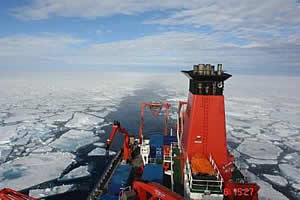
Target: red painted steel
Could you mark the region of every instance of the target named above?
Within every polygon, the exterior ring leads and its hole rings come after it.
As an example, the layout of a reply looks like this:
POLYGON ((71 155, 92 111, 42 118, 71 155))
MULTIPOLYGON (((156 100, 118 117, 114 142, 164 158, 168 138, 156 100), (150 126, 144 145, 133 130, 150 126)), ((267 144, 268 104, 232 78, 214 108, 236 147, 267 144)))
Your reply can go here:
POLYGON ((122 133, 125 138, 124 137, 123 148, 123 158, 124 160, 128 160, 131 159, 132 149, 132 145, 130 143, 130 137, 128 132, 123 128, 121 126, 119 122, 115 122, 112 129, 110 136, 111 137, 107 140, 107 144, 106 149, 108 150, 110 145, 112 142, 115 136, 116 132, 118 132, 122 133))
POLYGON ((5 188, 1 190, 0 191, 0 199, 3 200, 36 200, 35 198, 31 197, 28 196, 13 190, 11 189, 5 188))
POLYGON ((152 200, 156 199, 167 200, 184 200, 184 198, 178 194, 167 188, 157 183, 153 182, 146 183, 139 181, 134 181, 132 187, 137 193, 138 199, 141 200, 145 200, 149 199, 152 200), (147 199, 147 193, 151 194, 151 195, 150 199, 149 196, 147 199))
POLYGON ((154 116, 158 114, 157 110, 154 109, 161 109, 163 106, 165 109, 165 122, 164 135, 168 135, 168 109, 169 109, 171 105, 167 103, 160 103, 148 102, 144 102, 142 103, 141 104, 141 116, 139 130, 139 142, 141 145, 143 138, 143 131, 144 115, 144 111, 145 107, 149 107, 152 112, 152 113, 154 116))
POLYGON ((210 154, 214 159, 218 167, 220 168, 227 164, 229 160, 227 153, 226 129, 225 124, 225 115, 224 100, 224 96, 210 95, 196 95, 189 93, 184 125, 184 129, 182 137, 182 143, 185 153, 185 157, 188 156, 190 160, 196 153, 201 153, 209 158, 210 154))

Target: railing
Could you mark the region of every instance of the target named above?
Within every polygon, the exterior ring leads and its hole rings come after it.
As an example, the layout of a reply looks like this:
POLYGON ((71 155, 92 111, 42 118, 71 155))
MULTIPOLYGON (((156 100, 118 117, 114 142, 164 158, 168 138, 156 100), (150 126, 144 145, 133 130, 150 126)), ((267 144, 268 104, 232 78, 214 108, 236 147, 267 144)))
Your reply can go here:
POLYGON ((212 165, 214 169, 217 173, 216 175, 218 180, 220 180, 221 181, 220 190, 222 190, 222 188, 224 180, 216 164, 215 163, 214 158, 213 160, 212 155, 210 155, 209 158, 209 160, 212 165))
POLYGON ((201 176, 198 178, 193 177, 189 161, 189 159, 187 158, 185 167, 186 179, 187 177, 186 183, 189 188, 190 192, 204 193, 213 194, 221 194, 223 193, 222 190, 224 180, 223 179, 211 155, 210 157, 210 162, 212 165, 216 173, 215 176, 217 180, 201 179, 201 176))
MULTIPOLYGON (((178 145, 179 146, 181 147, 181 140, 182 138, 184 122, 184 115, 186 108, 185 109, 187 102, 180 101, 179 104, 178 110, 177 113, 177 128, 176 133, 178 145)), ((180 147, 180 152, 181 150, 181 149, 180 147)))

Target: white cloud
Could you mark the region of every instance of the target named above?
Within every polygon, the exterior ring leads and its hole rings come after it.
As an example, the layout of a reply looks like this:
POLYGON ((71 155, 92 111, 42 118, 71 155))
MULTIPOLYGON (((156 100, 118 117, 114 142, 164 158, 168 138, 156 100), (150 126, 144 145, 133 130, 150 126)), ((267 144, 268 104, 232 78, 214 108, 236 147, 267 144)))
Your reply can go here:
POLYGON ((300 17, 300 9, 297 5, 299 4, 294 0, 268 0, 262 1, 258 0, 246 1, 233 0, 219 1, 204 1, 201 3, 197 4, 193 7, 184 9, 176 12, 166 17, 150 20, 144 23, 158 24, 165 26, 179 26, 183 25, 198 28, 205 26, 213 31, 222 35, 225 41, 229 36, 233 42, 235 40, 240 40, 247 43, 251 46, 257 45, 260 46, 268 46, 288 40, 299 43, 300 17), (297 38, 296 41, 293 39, 297 38))
POLYGON ((27 6, 20 7, 14 10, 15 15, 20 18, 37 20, 50 18, 48 17, 53 16, 65 16, 70 17, 70 16, 90 18, 100 17, 107 16, 111 16, 117 14, 132 15, 143 12, 147 11, 165 9, 175 9, 184 7, 188 7, 192 6, 195 2, 199 2, 199 0, 192 0, 188 1, 178 0, 150 0, 152 1, 144 0, 32 0, 31 4, 27 6))
POLYGON ((96 29, 96 33, 99 34, 111 33, 113 31, 109 30, 98 29, 97 31, 96 29))
MULTIPOLYGON (((254 0, 250 1, 230 0, 223 1, 215 0, 188 0, 190 1, 179 0, 116 0, 32 0, 29 5, 14 9, 14 14, 18 17, 24 19, 31 19, 35 20, 46 19, 52 16, 77 17, 88 18, 105 17, 119 14, 130 15, 136 15, 147 11, 162 10, 160 11, 173 10, 170 15, 165 14, 160 18, 154 18, 143 23, 148 23, 171 27, 179 27, 172 30, 180 30, 182 26, 186 26, 198 28, 203 27, 223 36, 221 39, 226 43, 228 40, 235 41, 237 45, 243 44, 244 46, 255 47, 270 46, 270 44, 279 43, 287 41, 295 42, 299 45, 300 13, 299 3, 295 0, 254 0)), ((98 35, 105 30, 97 30, 98 35)))
POLYGON ((43 67, 47 64, 48 66, 55 65, 59 65, 67 69, 65 66, 81 66, 83 70, 87 65, 92 65, 96 67, 102 68, 114 66, 134 67, 187 66, 197 63, 222 63, 226 66, 241 68, 272 66, 276 70, 287 67, 287 66, 292 68, 299 67, 300 57, 299 59, 300 45, 280 44, 269 47, 240 47, 227 43, 221 42, 221 36, 208 34, 168 32, 150 36, 141 37, 134 40, 128 40, 106 43, 94 43, 96 44, 85 43, 84 40, 78 39, 72 37, 55 35, 49 36, 48 35, 35 37, 31 36, 19 36, 0 38, 0 57, 2 65, 13 66, 19 66, 23 69, 26 66, 33 65, 43 67))
POLYGON ((71 37, 66 35, 46 34, 36 36, 30 35, 24 35, 12 36, 4 37, 0 38, 0 50, 1 66, 8 66, 13 65, 26 66, 34 64, 61 62, 64 56, 72 54, 74 49, 73 46, 80 44, 84 42, 84 40, 79 39, 71 37))

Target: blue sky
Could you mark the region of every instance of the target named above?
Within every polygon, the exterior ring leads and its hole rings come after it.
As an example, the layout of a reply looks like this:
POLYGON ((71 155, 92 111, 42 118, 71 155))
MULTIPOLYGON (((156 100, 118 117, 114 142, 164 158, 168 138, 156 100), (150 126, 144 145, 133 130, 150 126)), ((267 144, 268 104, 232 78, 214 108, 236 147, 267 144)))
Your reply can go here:
POLYGON ((197 63, 223 63, 226 69, 236 72, 246 73, 283 74, 300 75, 300 3, 295 0, 255 0, 251 1, 229 0, 225 1, 209 0, 68 0, 11 0, 1 2, 0 13, 0 70, 5 71, 177 71, 182 68, 186 69, 197 63))

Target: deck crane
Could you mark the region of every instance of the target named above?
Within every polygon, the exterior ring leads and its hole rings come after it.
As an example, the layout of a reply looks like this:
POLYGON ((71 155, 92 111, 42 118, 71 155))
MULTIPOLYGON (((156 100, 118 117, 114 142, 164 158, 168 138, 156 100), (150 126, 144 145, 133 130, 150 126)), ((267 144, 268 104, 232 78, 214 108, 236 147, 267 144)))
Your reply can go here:
POLYGON ((115 136, 116 132, 118 132, 124 135, 123 151, 123 160, 125 160, 127 161, 131 159, 132 149, 132 145, 130 140, 131 138, 135 139, 131 136, 130 136, 128 132, 122 127, 121 126, 119 121, 114 121, 113 127, 111 132, 110 137, 107 141, 106 146, 106 151, 108 151, 113 140, 115 136))

